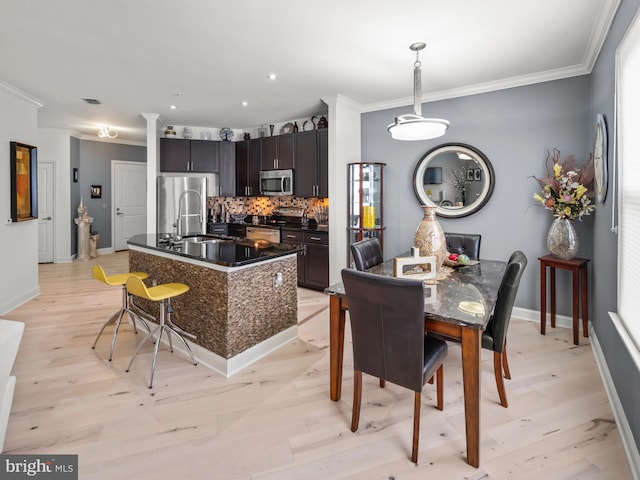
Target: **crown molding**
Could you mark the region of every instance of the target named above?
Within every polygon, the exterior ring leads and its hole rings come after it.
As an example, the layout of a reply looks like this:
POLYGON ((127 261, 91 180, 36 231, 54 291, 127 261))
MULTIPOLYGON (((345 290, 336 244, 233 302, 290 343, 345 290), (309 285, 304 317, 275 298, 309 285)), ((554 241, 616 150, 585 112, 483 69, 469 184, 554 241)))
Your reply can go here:
POLYGON ((45 102, 33 96, 9 83, 4 81, 0 80, 0 88, 1 88, 18 97, 24 99, 40 108, 44 107, 46 104, 45 102))
MULTIPOLYGON (((422 103, 427 103, 437 101, 450 99, 513 88, 556 80, 589 74, 590 72, 584 64, 558 69, 496 81, 440 91, 422 95, 421 99, 422 103)), ((363 113, 383 110, 413 105, 413 97, 405 97, 400 99, 363 105, 362 110, 363 113)))
POLYGON ((146 147, 148 143, 140 141, 129 140, 122 138, 110 139, 106 141, 102 138, 101 138, 96 135, 88 135, 82 134, 78 136, 73 135, 82 140, 94 141, 104 143, 112 143, 128 145, 137 146, 141 146, 146 147))

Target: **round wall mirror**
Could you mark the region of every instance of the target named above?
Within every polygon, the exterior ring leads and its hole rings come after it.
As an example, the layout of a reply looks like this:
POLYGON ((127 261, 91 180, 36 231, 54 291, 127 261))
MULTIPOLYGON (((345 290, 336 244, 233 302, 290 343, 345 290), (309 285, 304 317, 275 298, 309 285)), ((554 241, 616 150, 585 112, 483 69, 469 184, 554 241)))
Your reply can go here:
POLYGON ((465 144, 444 144, 431 149, 419 160, 414 172, 413 185, 415 194, 421 204, 435 206, 437 215, 450 218, 458 218, 473 214, 485 205, 493 192, 494 186, 494 173, 492 165, 484 154, 475 148, 465 144))

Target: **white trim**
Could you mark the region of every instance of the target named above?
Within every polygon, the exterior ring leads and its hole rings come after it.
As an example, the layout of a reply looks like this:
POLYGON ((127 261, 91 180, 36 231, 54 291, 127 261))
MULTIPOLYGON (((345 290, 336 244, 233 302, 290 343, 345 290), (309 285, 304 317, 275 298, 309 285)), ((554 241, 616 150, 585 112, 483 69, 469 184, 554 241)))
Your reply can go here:
MULTIPOLYGON (((435 92, 422 95, 421 102, 426 103, 485 93, 535 84, 589 74, 590 70, 584 65, 576 65, 574 66, 506 79, 435 92)), ((384 110, 412 105, 414 101, 412 97, 404 97, 404 98, 381 102, 373 103, 361 106, 361 113, 384 110)))
POLYGON ((0 87, 17 97, 24 99, 40 108, 45 106, 46 104, 45 102, 33 96, 9 83, 4 81, 0 80, 0 87))
POLYGON ((94 141, 104 143, 111 143, 129 145, 147 147, 147 142, 140 141, 136 141, 122 138, 110 139, 106 141, 102 138, 101 138, 96 135, 78 134, 80 135, 73 135, 77 138, 81 140, 94 141))
MULTIPOLYGON (((594 329, 590 326, 590 341, 595 359, 602 379, 617 426, 633 478, 636 480, 640 479, 640 455, 637 449, 633 434, 629 424, 617 392, 598 339, 594 329)), ((615 328, 628 349, 634 361, 636 369, 640 370, 640 354, 628 332, 616 314, 609 311, 609 315, 615 328)))
POLYGON ((0 305, 0 315, 4 315, 18 307, 37 297, 40 293, 40 287, 38 286, 31 291, 25 293, 19 297, 14 298, 9 302, 0 305))
MULTIPOLYGON (((540 311, 536 310, 522 308, 518 307, 514 307, 512 313, 512 317, 529 321, 540 323, 540 311)), ((568 316, 564 315, 560 315, 556 314, 556 328, 562 328, 573 329, 573 317, 568 316)), ((550 324, 549 315, 547 312, 547 326, 551 325, 550 324)), ((580 317, 580 323, 582 320, 580 317)))
MULTIPOLYGON (((220 356, 201 346, 194 343, 187 338, 185 339, 192 350, 198 364, 206 367, 222 375, 227 378, 233 375, 288 343, 298 338, 298 326, 294 325, 253 346, 233 357, 228 359, 220 356)), ((182 348, 182 344, 174 339, 173 344, 174 351, 178 351, 189 359, 189 355, 185 348, 182 348)), ((152 330, 159 325, 143 318, 142 319, 152 330)), ((168 346, 168 341, 164 335, 161 342, 168 346)))

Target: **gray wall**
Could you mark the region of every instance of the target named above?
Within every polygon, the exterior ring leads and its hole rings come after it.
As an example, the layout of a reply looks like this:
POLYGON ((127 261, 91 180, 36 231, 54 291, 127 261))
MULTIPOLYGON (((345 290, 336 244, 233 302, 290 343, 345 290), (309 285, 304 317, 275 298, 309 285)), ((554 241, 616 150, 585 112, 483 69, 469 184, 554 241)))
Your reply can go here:
MULTIPOLYGON (((385 186, 385 257, 393 256, 407 249, 421 215, 410 185, 413 168, 422 154, 439 143, 458 142, 471 144, 487 154, 496 171, 496 187, 493 197, 482 211, 462 219, 439 219, 445 231, 473 232, 482 233, 482 258, 504 259, 515 248, 525 251, 529 261, 516 302, 519 307, 539 310, 539 273, 537 258, 546 253, 545 236, 552 219, 550 212, 533 205, 532 194, 537 186, 529 176, 541 174, 546 150, 556 145, 564 154, 573 154, 582 162, 593 147, 596 113, 603 113, 608 123, 608 144, 613 146, 615 83, 615 51, 640 5, 640 0, 622 0, 612 26, 591 75, 423 105, 424 116, 447 118, 452 124, 445 137, 427 142, 395 142, 382 132, 395 115, 408 112, 410 107, 363 115, 362 161, 382 161, 388 164, 385 186)), ((607 313, 616 310, 617 284, 617 236, 610 231, 612 216, 612 179, 613 155, 609 150, 609 193, 604 204, 598 203, 595 214, 576 224, 581 243, 579 256, 590 258, 590 318, 638 449, 640 449, 640 373, 607 313)), ((558 272, 558 289, 570 290, 570 279, 565 272, 558 272)), ((570 316, 569 294, 558 306, 559 313, 570 316)))
MULTIPOLYGON (((598 254, 593 256, 593 270, 598 275, 592 275, 592 310, 593 325, 630 426, 636 440, 636 446, 640 447, 640 373, 636 368, 631 355, 623 343, 608 314, 609 311, 616 311, 617 283, 617 236, 610 231, 612 216, 612 181, 613 153, 610 149, 608 156, 609 176, 609 191, 604 204, 598 204, 598 210, 593 227, 593 239, 594 251, 598 254)), ((612 147, 615 121, 614 109, 615 79, 615 51, 640 5, 640 0, 622 0, 611 29, 592 73, 590 98, 591 102, 590 129, 594 131, 596 114, 602 113, 607 121, 608 145, 612 147)))
MULTIPOLYGON (((385 181, 384 223, 387 227, 384 238, 384 257, 389 258, 409 249, 422 213, 411 186, 414 168, 423 154, 438 144, 454 142, 469 144, 481 150, 493 165, 496 177, 494 194, 483 209, 473 215, 458 219, 439 219, 443 229, 450 232, 482 234, 481 258, 506 260, 514 250, 522 250, 529 259, 518 294, 517 306, 539 311, 539 274, 537 258, 548 253, 546 246, 546 236, 553 219, 551 212, 535 204, 532 196, 539 186, 530 176, 543 174, 547 150, 558 147, 564 155, 574 154, 581 164, 588 156, 592 142, 589 112, 589 75, 562 80, 425 104, 423 108, 423 115, 449 119, 451 125, 445 136, 431 141, 408 142, 394 141, 386 132, 386 127, 396 115, 409 112, 410 107, 367 113, 362 117, 362 161, 386 162, 385 181)), ((580 238, 579 256, 592 258, 592 217, 586 217, 583 222, 574 222, 580 238)), ((558 295, 558 311, 564 314, 570 313, 570 295, 558 295)), ((568 272, 558 271, 559 290, 565 284, 570 288, 568 272)))
MULTIPOLYGON (((72 198, 72 216, 77 218, 77 209, 81 196, 89 215, 93 217, 92 230, 99 233, 100 237, 98 248, 106 248, 111 247, 111 206, 112 202, 111 195, 111 160, 146 162, 146 147, 87 140, 79 140, 79 195, 77 199, 72 198), (92 199, 90 193, 91 185, 102 185, 102 197, 98 199, 92 199)), ((77 239, 77 231, 74 227, 72 238, 77 239)), ((72 253, 76 253, 78 249, 72 249, 72 253)))

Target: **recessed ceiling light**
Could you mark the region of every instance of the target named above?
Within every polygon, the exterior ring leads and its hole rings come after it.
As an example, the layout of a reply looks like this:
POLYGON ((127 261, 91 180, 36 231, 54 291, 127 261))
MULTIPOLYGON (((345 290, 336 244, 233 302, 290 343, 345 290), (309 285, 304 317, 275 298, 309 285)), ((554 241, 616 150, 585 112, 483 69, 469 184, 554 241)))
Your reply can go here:
POLYGON ((273 73, 272 73, 268 75, 267 74, 267 78, 271 80, 273 80, 277 79, 277 75, 273 73))
POLYGON ((246 106, 244 107, 248 106, 249 103, 247 101, 243 101, 242 104, 242 106, 246 106))
POLYGON ((177 109, 177 106, 175 105, 170 105, 170 106, 169 108, 173 110, 177 109))

